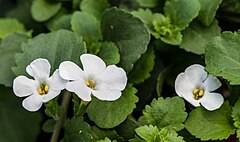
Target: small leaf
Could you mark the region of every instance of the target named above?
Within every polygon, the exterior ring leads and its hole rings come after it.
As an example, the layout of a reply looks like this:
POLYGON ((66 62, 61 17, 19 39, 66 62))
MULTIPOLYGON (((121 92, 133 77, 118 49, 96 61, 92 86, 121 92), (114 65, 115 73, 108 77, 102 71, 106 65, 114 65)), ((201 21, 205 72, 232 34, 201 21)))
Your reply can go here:
POLYGON ((199 0, 168 0, 165 4, 164 11, 167 17, 169 17, 172 22, 172 24, 177 26, 181 29, 183 29, 188 26, 188 25, 192 20, 198 16, 198 13, 200 9, 200 5, 199 0))
POLYGON ((46 0, 35 0, 33 2, 32 1, 31 12, 33 19, 39 22, 41 22, 46 21, 52 17, 59 11, 61 7, 61 3, 59 2, 54 2, 56 3, 50 2, 49 2, 46 0))
POLYGON ((24 53, 16 54, 15 58, 16 64, 17 66, 12 68, 13 72, 17 75, 27 75, 25 70, 26 66, 30 64, 34 59, 41 58, 46 58, 50 62, 52 71, 58 69, 59 64, 63 61, 69 60, 73 61, 78 64, 80 64, 79 56, 84 53, 86 52, 85 44, 83 42, 77 35, 69 31, 64 30, 60 30, 58 31, 46 34, 41 34, 31 39, 26 43, 22 44, 22 48, 23 52, 24 53))
POLYGON ((63 142, 82 142, 86 141, 89 142, 93 142, 93 136, 91 134, 91 130, 89 125, 85 122, 84 122, 82 117, 75 117, 66 122, 65 133, 63 140, 63 142))
POLYGON ((103 140, 99 140, 96 142, 113 142, 108 138, 107 137, 103 140))
POLYGON ((240 140, 240 100, 238 100, 235 104, 233 108, 232 109, 232 116, 234 123, 235 128, 237 128, 236 132, 238 140, 239 138, 240 140))
POLYGON ((153 70, 155 57, 154 50, 153 48, 149 48, 146 53, 144 53, 141 57, 135 64, 131 72, 130 71, 128 78, 129 76, 129 82, 131 82, 137 84, 144 82, 144 80, 146 80, 149 76, 150 78, 150 72, 153 70))
POLYGON ((93 126, 91 127, 92 133, 92 134, 95 140, 100 140, 106 138, 106 137, 110 139, 111 140, 118 140, 120 142, 124 140, 119 136, 115 130, 109 129, 101 129, 95 126, 93 126))
POLYGON ((42 127, 43 131, 48 133, 52 133, 54 129, 56 122, 54 119, 49 119, 45 122, 44 123, 42 127))
POLYGON ((198 18, 199 18, 200 21, 207 26, 211 24, 214 19, 215 15, 216 15, 216 11, 218 10, 220 3, 221 5, 222 0, 199 0, 200 2, 201 7, 198 18))
POLYGON ((56 20, 54 17, 53 21, 49 21, 51 22, 47 24, 48 29, 51 31, 56 31, 62 29, 71 30, 71 25, 70 23, 72 15, 63 15, 61 16, 56 18, 56 20))
POLYGON ((51 117, 55 120, 61 119, 60 118, 63 114, 64 113, 64 109, 58 104, 57 99, 53 99, 55 100, 52 100, 46 103, 45 104, 46 109, 45 110, 45 114, 49 116, 50 117, 51 117))
POLYGON ((135 96, 135 93, 138 91, 131 85, 127 85, 127 86, 123 92, 122 91, 122 95, 118 100, 110 102, 108 101, 101 101, 95 98, 92 100, 87 109, 87 113, 90 119, 96 123, 100 128, 112 128, 118 125, 124 121, 128 115, 132 113, 133 109, 137 106, 135 104, 138 100, 137 96, 135 96))
POLYGON ((108 0, 83 0, 80 5, 80 9, 84 12, 86 12, 94 16, 98 19, 100 20, 103 12, 104 10, 110 7, 110 3, 109 5, 108 0))
POLYGON ((126 12, 122 10, 116 8, 112 8, 107 10, 103 13, 103 15, 101 21, 101 28, 103 35, 103 39, 109 41, 111 41, 115 43, 119 49, 121 57, 120 62, 120 66, 122 67, 128 72, 133 68, 133 64, 139 59, 142 54, 146 52, 147 46, 150 40, 150 36, 146 28, 141 20, 126 12))
POLYGON ((144 7, 153 8, 157 6, 158 4, 158 0, 136 0, 139 4, 140 6, 144 7))
POLYGON ((192 52, 196 54, 203 54, 205 53, 205 49, 208 42, 215 37, 221 35, 221 29, 218 25, 218 23, 215 19, 215 21, 207 27, 196 21, 193 21, 187 29, 183 31, 183 40, 181 45, 180 43, 180 48, 182 48, 186 50, 192 52))
POLYGON ((240 67, 239 69, 240 63, 240 57, 239 59, 240 50, 239 45, 240 47, 240 40, 239 42, 240 36, 240 32, 233 32, 235 33, 229 32, 223 32, 221 36, 216 37, 208 43, 206 49, 205 54, 206 70, 211 74, 216 76, 220 76, 230 81, 230 84, 235 85, 240 84, 240 67))
POLYGON ((14 73, 12 72, 11 67, 14 66, 15 62, 15 60, 14 55, 19 52, 21 51, 21 43, 25 42, 27 41, 29 37, 24 34, 18 33, 14 33, 9 35, 4 38, 3 39, 0 46, 0 63, 1 61, 0 68, 0 73, 1 71, 0 78, 0 84, 4 84, 6 86, 11 87, 12 85, 13 80, 15 77, 14 73))
POLYGON ((205 141, 208 140, 220 140, 227 139, 230 135, 235 133, 231 116, 231 106, 229 106, 228 102, 225 102, 221 107, 220 109, 213 111, 209 111, 202 107, 198 107, 191 112, 185 124, 186 129, 193 135, 200 139, 205 141))
POLYGON ((15 19, 5 18, 0 18, 0 40, 4 38, 5 36, 14 32, 25 32, 25 30, 24 25, 15 19))
POLYGON ((157 99, 159 100, 153 100, 150 106, 147 105, 143 113, 146 119, 150 124, 158 127, 158 129, 166 128, 171 129, 178 131, 184 128, 184 125, 182 124, 185 120, 187 116, 187 114, 185 111, 185 107, 184 102, 181 98, 177 97, 172 97, 174 98, 166 98, 165 100, 162 98, 157 99))
POLYGON ((151 126, 153 125, 148 126, 144 125, 146 126, 142 126, 138 128, 135 130, 138 135, 143 139, 148 142, 155 142, 155 140, 158 135, 159 131, 157 127, 155 126, 151 126))
POLYGON ((89 43, 93 41, 99 41, 97 40, 101 39, 100 24, 95 17, 85 12, 76 11, 73 15, 71 21, 72 30, 80 36, 82 36, 84 40, 88 43, 89 43))
POLYGON ((99 53, 99 57, 108 65, 115 64, 119 63, 120 59, 119 49, 117 47, 113 42, 105 42, 101 43, 101 51, 99 53))

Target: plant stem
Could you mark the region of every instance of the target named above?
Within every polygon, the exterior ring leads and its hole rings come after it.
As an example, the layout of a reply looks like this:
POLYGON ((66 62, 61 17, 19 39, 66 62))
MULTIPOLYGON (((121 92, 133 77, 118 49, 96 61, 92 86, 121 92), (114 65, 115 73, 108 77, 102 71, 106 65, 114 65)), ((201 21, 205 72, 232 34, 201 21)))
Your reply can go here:
POLYGON ((58 138, 61 130, 61 128, 67 115, 67 112, 71 98, 71 94, 67 91, 65 91, 63 95, 64 95, 63 98, 61 105, 64 109, 64 113, 61 117, 56 123, 54 129, 51 139, 51 141, 49 142, 58 142, 58 138))

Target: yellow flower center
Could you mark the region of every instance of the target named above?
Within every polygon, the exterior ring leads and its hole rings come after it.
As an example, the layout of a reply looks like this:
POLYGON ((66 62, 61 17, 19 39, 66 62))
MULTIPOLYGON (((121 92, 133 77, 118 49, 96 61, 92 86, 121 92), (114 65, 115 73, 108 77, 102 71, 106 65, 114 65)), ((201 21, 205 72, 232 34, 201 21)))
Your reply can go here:
POLYGON ((38 89, 38 93, 41 95, 44 95, 48 93, 49 89, 48 85, 43 84, 42 83, 38 89))
POLYGON ((88 87, 92 89, 96 88, 95 87, 95 83, 94 80, 86 80, 85 82, 88 87))
POLYGON ((193 92, 194 95, 194 99, 197 100, 198 100, 203 97, 204 93, 204 91, 203 90, 195 89, 193 92))

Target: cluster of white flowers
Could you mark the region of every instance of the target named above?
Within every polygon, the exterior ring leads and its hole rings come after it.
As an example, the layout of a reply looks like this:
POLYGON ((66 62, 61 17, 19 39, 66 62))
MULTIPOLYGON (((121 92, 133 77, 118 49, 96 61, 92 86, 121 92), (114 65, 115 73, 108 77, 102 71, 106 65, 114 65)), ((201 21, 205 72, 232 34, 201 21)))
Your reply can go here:
POLYGON ((30 79, 25 76, 19 76, 14 79, 13 84, 13 90, 16 96, 20 97, 24 97, 28 96, 22 103, 23 107, 29 111, 35 111, 39 110, 43 103, 45 103, 54 98, 60 94, 61 90, 66 89, 71 92, 75 93, 84 101, 91 101, 91 94, 101 100, 112 101, 116 100, 122 95, 121 91, 126 87, 127 81, 127 77, 125 72, 123 69, 113 65, 106 66, 103 60, 95 55, 89 54, 84 54, 79 57, 83 66, 83 70, 78 66, 74 63, 70 61, 65 61, 60 64, 59 69, 56 70, 50 78, 50 70, 51 66, 47 59, 40 58, 33 61, 26 68, 26 72, 35 79, 30 79))

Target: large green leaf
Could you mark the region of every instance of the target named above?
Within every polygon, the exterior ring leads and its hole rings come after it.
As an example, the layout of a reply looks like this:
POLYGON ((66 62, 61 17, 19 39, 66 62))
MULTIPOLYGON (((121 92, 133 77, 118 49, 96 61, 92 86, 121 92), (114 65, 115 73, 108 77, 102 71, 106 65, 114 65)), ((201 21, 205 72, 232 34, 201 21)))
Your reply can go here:
POLYGON ((41 22, 45 21, 49 19, 53 16, 59 11, 61 7, 61 3, 59 2, 49 2, 46 0, 35 0, 32 2, 31 11, 32 16, 36 21, 41 22))
POLYGON ((95 17, 85 12, 76 11, 73 15, 71 21, 72 30, 79 35, 83 37, 84 40, 88 43, 95 41, 99 41, 97 40, 101 39, 100 24, 95 17))
POLYGON ((206 70, 211 74, 217 76, 221 76, 231 82, 229 83, 231 84, 240 84, 240 57, 239 59, 240 50, 239 45, 240 47, 240 32, 233 32, 235 33, 229 32, 223 32, 221 36, 216 37, 211 41, 209 43, 206 48, 205 57, 206 66, 206 70))
POLYGON ((147 121, 152 125, 156 126, 160 129, 164 128, 173 129, 177 131, 178 131, 184 128, 184 125, 182 124, 185 120, 187 116, 187 114, 185 111, 185 106, 184 102, 181 98, 177 97, 172 97, 174 98, 165 98, 167 99, 160 98, 157 100, 154 99, 149 107, 147 104, 146 108, 143 113, 147 121))
POLYGON ((104 42, 102 43, 101 44, 101 49, 99 53, 99 57, 108 65, 115 64, 119 63, 120 59, 120 56, 119 51, 115 44, 112 42, 104 42))
POLYGON ((200 2, 201 7, 198 18, 199 18, 199 19, 203 24, 207 25, 207 26, 211 24, 215 17, 216 13, 217 9, 218 10, 220 3, 221 5, 222 0, 199 0, 200 2))
POLYGON ((25 32, 25 30, 24 25, 15 19, 0 18, 0 40, 5 37, 5 36, 14 32, 25 32))
POLYGON ((0 95, 0 129, 0 141, 3 142, 35 142, 40 131, 40 126, 41 116, 39 112, 32 113, 28 112, 22 107, 21 100, 14 95, 12 91, 12 88, 5 88, 1 86, 0 87, 1 92, 0 95))
POLYGON ((240 100, 238 100, 235 104, 233 108, 232 109, 232 117, 234 121, 234 125, 236 129, 237 127, 236 133, 239 140, 240 138, 240 100))
POLYGON ((17 66, 12 68, 14 73, 17 75, 24 74, 26 74, 25 71, 26 66, 30 63, 35 59, 40 58, 44 58, 48 59, 52 67, 51 70, 53 71, 58 68, 59 64, 64 61, 69 60, 73 61, 76 63, 80 64, 79 56, 84 53, 86 52, 85 44, 83 42, 77 35, 69 31, 64 30, 60 30, 58 31, 46 34, 41 34, 32 39, 31 39, 26 43, 22 44, 22 47, 23 53, 16 54, 15 58, 17 66))
POLYGON ((137 106, 135 104, 138 100, 137 96, 135 96, 135 93, 138 91, 131 85, 127 85, 126 89, 123 91, 122 95, 118 100, 110 102, 108 101, 101 101, 95 98, 92 100, 87 109, 87 112, 90 119, 96 123, 99 127, 104 128, 112 128, 118 125, 124 121, 128 115, 132 113, 133 109, 137 106))
POLYGON ((150 38, 148 31, 141 20, 126 12, 122 10, 116 8, 112 8, 105 11, 102 17, 101 23, 101 27, 103 35, 103 39, 111 41, 115 43, 119 49, 120 51, 121 58, 120 62, 120 66, 123 67, 128 73, 133 67, 133 65, 140 57, 146 51, 150 38))
POLYGON ((208 42, 215 37, 220 35, 221 34, 221 30, 219 26, 217 21, 211 22, 213 23, 208 26, 204 26, 200 23, 196 21, 195 21, 190 24, 190 26, 184 31, 183 32, 183 40, 181 44, 180 43, 180 48, 182 48, 186 50, 187 51, 192 52, 196 54, 203 54, 205 53, 205 49, 208 42))
POLYGON ((185 124, 186 129, 193 135, 202 140, 218 140, 227 139, 230 135, 235 133, 231 116, 231 106, 229 106, 228 102, 225 102, 221 107, 220 109, 213 111, 209 111, 202 107, 198 107, 191 112, 185 124))
POLYGON ((26 42, 29 37, 24 34, 17 33, 13 33, 5 37, 2 41, 0 47, 0 55, 1 53, 0 60, 1 64, 0 65, 0 73, 1 71, 0 78, 0 84, 4 84, 6 86, 10 87, 12 86, 12 82, 15 77, 14 73, 12 72, 11 67, 14 66, 15 62, 14 55, 19 52, 21 51, 21 44, 22 42, 26 42))
POLYGON ((111 6, 110 5, 108 2, 108 0, 83 0, 80 5, 80 9, 83 11, 88 13, 94 16, 98 19, 101 19, 102 14, 104 11, 106 9, 111 6))
POLYGON ((172 24, 177 26, 181 29, 183 29, 188 26, 188 25, 192 20, 198 16, 198 13, 200 9, 200 5, 199 0, 168 0, 165 4, 164 10, 167 17, 168 17, 172 20, 172 24))

